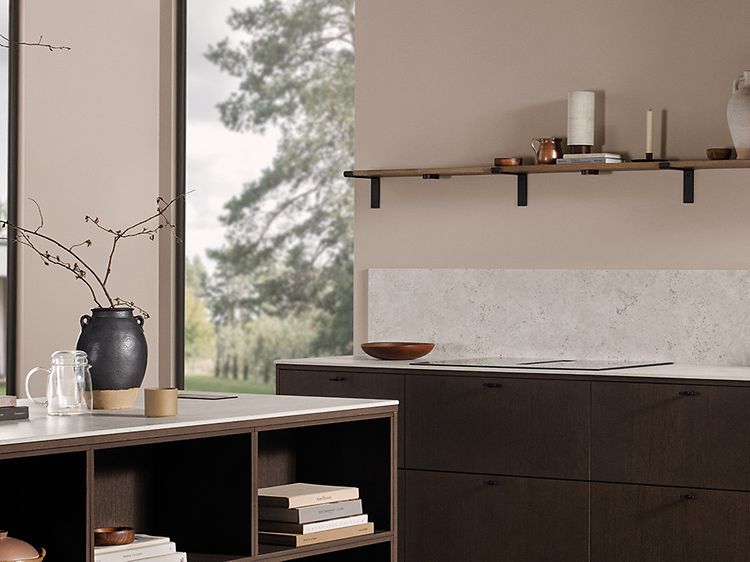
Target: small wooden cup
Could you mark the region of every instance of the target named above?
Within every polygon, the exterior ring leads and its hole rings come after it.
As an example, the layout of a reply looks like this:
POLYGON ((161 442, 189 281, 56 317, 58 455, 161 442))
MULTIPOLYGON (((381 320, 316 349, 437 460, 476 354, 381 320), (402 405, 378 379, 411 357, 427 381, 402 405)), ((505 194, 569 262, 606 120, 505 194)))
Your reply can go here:
POLYGON ((149 388, 144 389, 145 405, 145 413, 146 417, 169 417, 178 415, 178 390, 175 388, 149 388))

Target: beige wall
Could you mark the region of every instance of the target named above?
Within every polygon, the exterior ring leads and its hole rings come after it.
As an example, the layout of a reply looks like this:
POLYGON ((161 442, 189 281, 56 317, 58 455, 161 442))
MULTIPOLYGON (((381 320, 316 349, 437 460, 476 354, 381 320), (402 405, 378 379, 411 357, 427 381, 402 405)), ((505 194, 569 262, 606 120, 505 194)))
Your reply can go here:
MULTIPOLYGON (((646 108, 667 112, 666 139, 656 138, 657 148, 665 141, 667 158, 703 157, 705 147, 731 145, 725 115, 731 80, 750 66, 750 4, 745 0, 722 0, 717 2, 580 0, 520 2, 483 0, 358 0, 357 9, 356 165, 361 168, 488 164, 499 155, 532 155, 527 142, 533 136, 565 135, 567 91, 578 89, 598 90, 603 97, 605 149, 639 155, 644 149, 646 108)), ((681 176, 676 172, 626 173, 589 178, 575 175, 530 176, 529 207, 515 207, 515 178, 455 178, 441 181, 403 180, 383 181, 382 210, 370 210, 367 182, 357 182, 355 225, 355 345, 367 339, 366 269, 373 267, 620 268, 750 268, 750 173, 741 171, 697 172, 696 205, 681 204, 681 176)))
MULTIPOLYGON (((80 251, 100 268, 105 266, 109 241, 82 220, 86 214, 96 215, 112 227, 125 226, 153 213, 157 194, 168 196, 172 192, 171 153, 172 125, 171 112, 172 82, 159 77, 172 75, 172 3, 166 0, 22 0, 21 5, 21 37, 29 41, 44 35, 45 41, 72 46, 69 52, 52 52, 36 48, 23 48, 21 58, 19 213, 23 226, 37 225, 36 210, 26 198, 34 197, 44 209, 45 231, 62 236, 71 244, 91 237, 96 245, 80 251)), ((48 366, 50 352, 74 347, 79 331, 78 318, 92 306, 87 289, 64 271, 45 266, 24 247, 19 259, 19 376, 35 365, 48 366)), ((154 316, 145 324, 150 353, 146 385, 169 379, 170 357, 160 357, 159 328, 169 336, 170 316, 160 318, 160 310, 170 311, 163 295, 160 303, 159 277, 168 284, 171 271, 169 249, 146 239, 121 242, 111 283, 112 294, 134 300, 154 316)))

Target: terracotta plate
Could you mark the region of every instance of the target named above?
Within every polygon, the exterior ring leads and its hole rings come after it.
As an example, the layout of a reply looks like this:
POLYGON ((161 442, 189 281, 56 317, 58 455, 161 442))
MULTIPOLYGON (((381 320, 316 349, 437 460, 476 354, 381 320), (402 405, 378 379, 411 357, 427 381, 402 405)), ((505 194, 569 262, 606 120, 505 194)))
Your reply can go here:
POLYGON ((375 358, 386 360, 413 360, 424 356, 431 352, 436 344, 432 343, 406 342, 371 342, 362 344, 362 350, 367 354, 375 358))

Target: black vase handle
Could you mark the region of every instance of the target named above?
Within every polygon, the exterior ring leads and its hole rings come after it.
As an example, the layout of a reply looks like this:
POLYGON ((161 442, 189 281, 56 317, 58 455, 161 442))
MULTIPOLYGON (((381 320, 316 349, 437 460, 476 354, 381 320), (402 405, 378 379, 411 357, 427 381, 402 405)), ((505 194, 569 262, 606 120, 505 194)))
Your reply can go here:
POLYGON ((82 329, 86 328, 89 324, 93 318, 89 315, 82 315, 80 319, 80 324, 82 329))
POLYGON ((141 315, 139 315, 135 317, 135 319, 137 323, 140 327, 143 327, 145 323, 145 318, 141 315))

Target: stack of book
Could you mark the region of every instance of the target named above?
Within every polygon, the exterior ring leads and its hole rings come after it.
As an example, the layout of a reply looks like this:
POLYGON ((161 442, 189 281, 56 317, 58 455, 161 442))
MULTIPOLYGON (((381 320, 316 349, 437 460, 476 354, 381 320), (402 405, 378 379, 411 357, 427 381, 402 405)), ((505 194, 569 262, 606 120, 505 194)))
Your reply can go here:
POLYGON ((137 534, 134 542, 125 545, 103 546, 95 546, 94 551, 94 562, 127 562, 147 560, 149 562, 187 562, 187 555, 183 552, 177 552, 176 545, 167 537, 162 537, 137 534))
POLYGON ((26 406, 18 406, 16 396, 8 395, 4 396, 0 396, 0 421, 6 421, 28 419, 29 417, 29 408, 26 406))
POLYGON ((572 164, 595 163, 621 163, 623 160, 621 154, 611 153, 591 153, 589 154, 565 154, 562 159, 557 159, 557 164, 572 164))
POLYGON ((284 485, 259 489, 259 542, 265 544, 296 547, 370 534, 374 534, 374 525, 363 512, 362 502, 359 496, 359 489, 355 487, 332 486, 300 483, 284 485))

